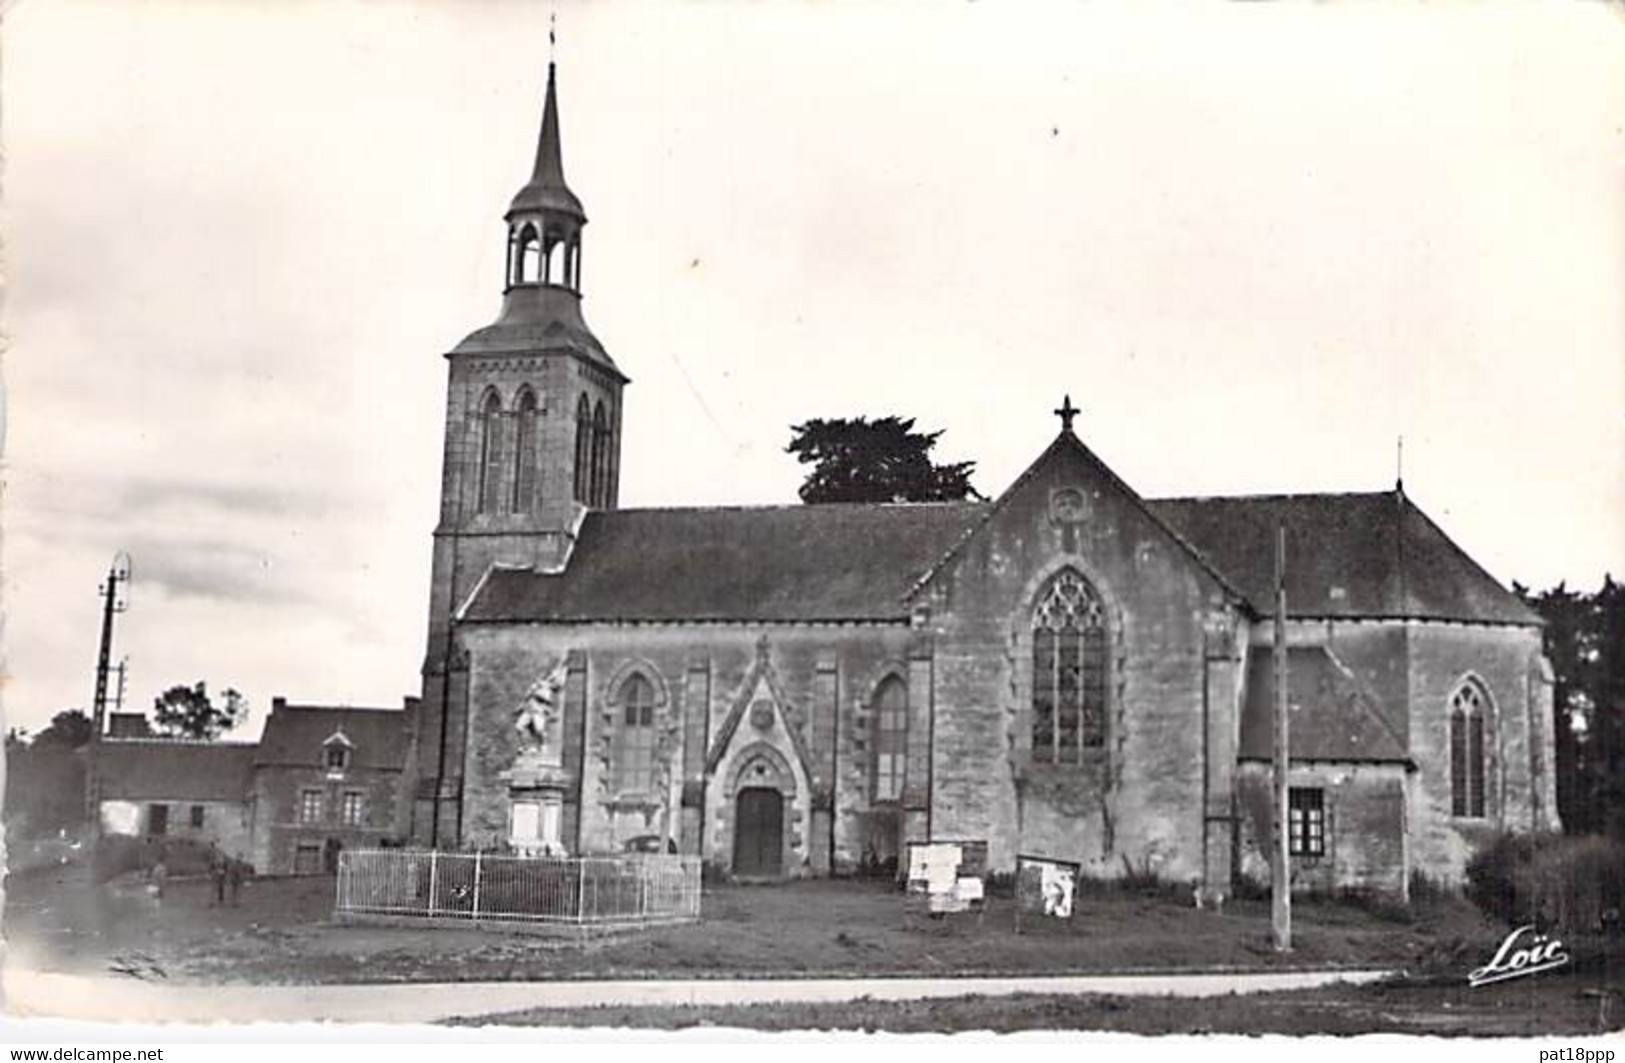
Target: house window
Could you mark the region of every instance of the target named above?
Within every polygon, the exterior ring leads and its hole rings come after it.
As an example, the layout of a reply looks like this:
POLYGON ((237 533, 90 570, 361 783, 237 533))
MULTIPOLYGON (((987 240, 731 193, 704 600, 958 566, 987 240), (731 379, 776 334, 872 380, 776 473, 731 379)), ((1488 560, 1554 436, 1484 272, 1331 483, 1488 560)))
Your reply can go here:
POLYGON ((1091 585, 1076 571, 1066 568, 1052 579, 1038 600, 1032 619, 1032 759, 1054 763, 1079 763, 1084 749, 1104 746, 1107 684, 1107 643, 1103 604, 1091 585))
POLYGON ((634 674, 627 678, 620 689, 621 721, 614 777, 617 790, 624 792, 643 792, 652 788, 653 779, 655 730, 653 724, 655 693, 652 683, 642 674, 634 674))
POLYGON ((1486 694, 1477 683, 1469 680, 1456 689, 1449 700, 1449 724, 1452 815, 1459 817, 1482 818, 1485 814, 1485 720, 1489 706, 1486 694))
POLYGON ((202 829, 205 824, 205 806, 196 804, 191 806, 190 813, 190 824, 193 829, 202 829))
POLYGON ((900 798, 905 778, 907 714, 907 692, 905 684, 896 676, 889 676, 880 684, 875 697, 875 720, 873 798, 877 803, 895 801, 900 798))
POLYGON ((315 823, 321 821, 323 809, 323 795, 320 789, 307 789, 301 791, 299 806, 299 821, 303 823, 315 823))
POLYGON ((166 804, 150 804, 148 808, 148 835, 162 836, 167 834, 168 815, 169 809, 166 804))
POLYGON ((341 818, 343 823, 350 826, 362 826, 364 819, 364 794, 360 791, 347 791, 342 795, 341 812, 341 818))
POLYGON ((349 747, 338 741, 332 741, 325 748, 325 766, 330 771, 344 771, 349 767, 350 755, 349 747))
POLYGON ((1319 857, 1325 854, 1325 822, 1323 790, 1318 788, 1290 788, 1288 798, 1288 850, 1292 856, 1319 857))

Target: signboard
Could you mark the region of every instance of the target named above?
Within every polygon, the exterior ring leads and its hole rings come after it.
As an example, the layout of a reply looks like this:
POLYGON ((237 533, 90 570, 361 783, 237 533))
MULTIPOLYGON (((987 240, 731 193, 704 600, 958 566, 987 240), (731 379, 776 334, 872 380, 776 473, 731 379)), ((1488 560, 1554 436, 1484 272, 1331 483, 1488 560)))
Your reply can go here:
POLYGON ((1015 890, 1017 914, 1032 914, 1064 919, 1071 918, 1074 911, 1081 868, 1079 863, 1034 856, 1018 855, 1015 890))
POLYGON ((982 840, 947 840, 907 843, 906 885, 909 893, 931 893, 949 891, 957 879, 963 877, 983 878, 987 869, 987 842, 982 840))
POLYGON ((907 846, 906 889, 909 894, 926 896, 928 911, 933 915, 981 909, 985 899, 984 877, 987 866, 987 842, 977 841, 960 841, 909 842, 907 846))

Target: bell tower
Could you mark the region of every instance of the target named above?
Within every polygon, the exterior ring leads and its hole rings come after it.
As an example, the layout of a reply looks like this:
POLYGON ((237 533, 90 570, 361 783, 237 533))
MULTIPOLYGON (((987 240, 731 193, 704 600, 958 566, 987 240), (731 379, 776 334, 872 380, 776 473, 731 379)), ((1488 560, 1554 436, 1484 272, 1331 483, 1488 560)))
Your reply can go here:
POLYGON ((451 632, 452 616, 491 565, 557 570, 568 564, 582 516, 589 509, 614 509, 618 494, 622 388, 628 381, 586 324, 581 314, 584 210, 563 174, 555 66, 550 61, 540 131, 532 173, 506 210, 506 262, 500 314, 494 322, 469 334, 447 354, 448 380, 440 514, 434 534, 432 575, 421 705, 416 730, 411 841, 446 848, 459 844, 467 688, 466 666, 456 654, 451 632))

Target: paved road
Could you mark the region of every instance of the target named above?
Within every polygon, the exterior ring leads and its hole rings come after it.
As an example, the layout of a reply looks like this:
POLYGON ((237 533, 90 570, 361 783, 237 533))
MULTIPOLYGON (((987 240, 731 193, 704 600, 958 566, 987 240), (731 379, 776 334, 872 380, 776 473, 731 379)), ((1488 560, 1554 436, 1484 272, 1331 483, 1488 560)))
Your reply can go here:
POLYGON ((1389 972, 1373 970, 1311 971, 1264 973, 984 978, 899 978, 858 981, 825 979, 417 983, 413 984, 293 986, 168 986, 132 978, 91 977, 30 971, 9 967, 2 974, 6 1011, 13 1016, 114 1021, 175 1022, 318 1021, 416 1023, 542 1007, 578 1007, 600 1005, 710 1004, 839 1001, 855 999, 907 1000, 967 995, 1008 995, 1020 993, 1206 996, 1316 987, 1337 982, 1362 983, 1378 980, 1389 972))

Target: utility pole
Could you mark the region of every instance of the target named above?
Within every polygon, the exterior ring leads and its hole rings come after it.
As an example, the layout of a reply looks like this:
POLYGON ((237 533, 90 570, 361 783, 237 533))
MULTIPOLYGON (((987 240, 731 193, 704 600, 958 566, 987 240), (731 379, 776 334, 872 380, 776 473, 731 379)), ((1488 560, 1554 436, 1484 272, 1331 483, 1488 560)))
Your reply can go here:
POLYGON ((1278 529, 1275 565, 1276 594, 1273 650, 1275 705, 1273 752, 1273 777, 1274 845, 1271 862, 1272 900, 1272 930, 1275 949, 1283 953, 1291 949, 1290 868, 1289 855, 1289 799, 1288 776, 1289 757, 1288 678, 1286 635, 1286 532, 1283 524, 1278 529))
MULTIPOLYGON (((92 831, 100 835, 100 781, 98 771, 99 747, 106 730, 110 665, 114 628, 114 618, 129 607, 121 588, 130 580, 131 564, 128 553, 121 551, 116 554, 105 581, 98 591, 103 600, 102 618, 92 711, 92 729, 86 768, 86 812, 92 831)), ((118 699, 122 703, 125 666, 121 663, 118 668, 119 674, 118 699)))

